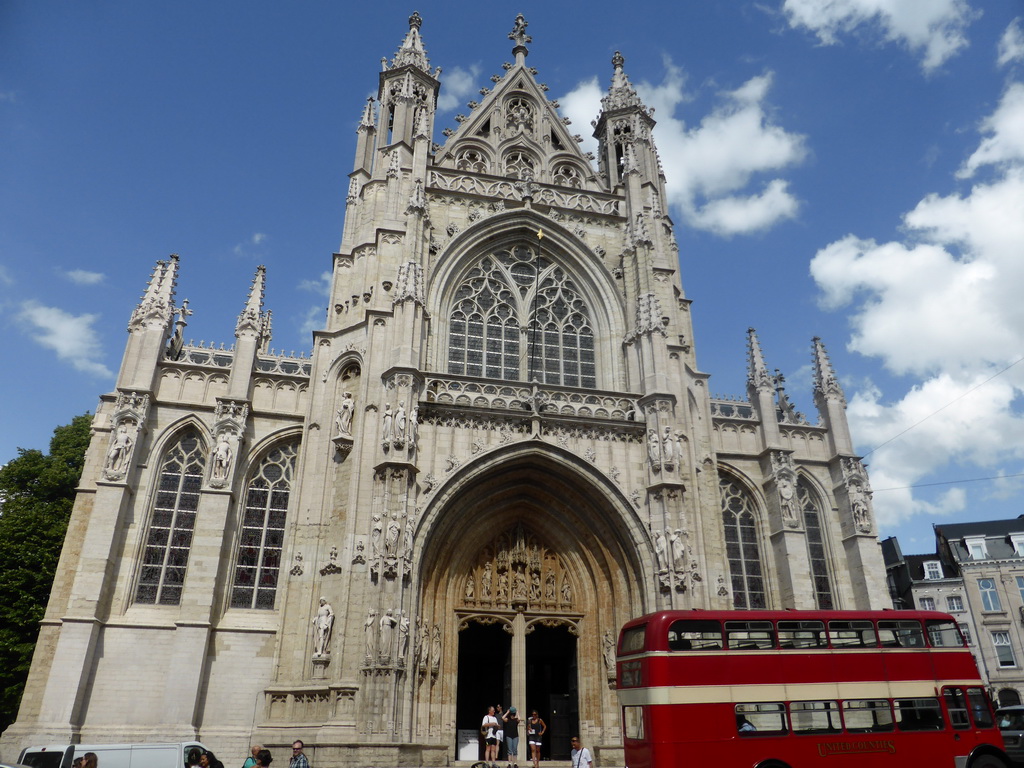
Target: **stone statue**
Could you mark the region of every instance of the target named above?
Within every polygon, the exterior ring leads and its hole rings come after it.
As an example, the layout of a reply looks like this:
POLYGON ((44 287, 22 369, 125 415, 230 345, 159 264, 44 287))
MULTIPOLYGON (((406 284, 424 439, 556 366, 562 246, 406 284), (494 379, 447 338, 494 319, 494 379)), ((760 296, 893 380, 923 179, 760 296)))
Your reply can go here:
POLYGON ((491 597, 492 565, 489 560, 484 567, 481 583, 481 597, 484 599, 489 600, 491 597))
POLYGON ((676 446, 671 434, 670 427, 666 426, 662 437, 661 446, 663 461, 667 464, 675 464, 675 450, 676 446))
POLYGON ((866 532, 870 530, 870 518, 868 508, 867 499, 862 486, 859 482, 850 482, 848 486, 848 491, 851 509, 856 527, 860 532, 866 532))
POLYGON ((393 416, 390 404, 385 404, 385 409, 383 414, 382 437, 383 442, 390 443, 393 438, 393 416))
POLYGON ((654 538, 655 551, 658 570, 659 573, 667 572, 666 557, 666 545, 664 539, 664 535, 660 529, 656 529, 653 534, 654 538))
POLYGON ((473 574, 470 574, 467 579, 464 594, 465 600, 472 601, 475 596, 475 580, 473 574))
POLYGON ((550 602, 554 602, 556 598, 556 578, 554 573, 549 573, 546 579, 545 586, 545 599, 550 602))
POLYGON ((214 480, 226 480, 233 453, 226 432, 221 432, 218 439, 218 444, 214 454, 213 471, 212 475, 214 480))
POLYGON ((316 616, 312 620, 314 627, 314 657, 321 657, 329 654, 329 646, 334 620, 334 613, 331 606, 324 597, 320 597, 316 616))
POLYGON ((434 624, 432 629, 431 646, 431 669, 436 672, 439 668, 441 653, 441 629, 439 624, 434 624))
POLYGON ((571 585, 567 576, 563 574, 563 577, 561 590, 562 600, 564 604, 571 604, 572 600, 572 592, 571 585))
POLYGON ((377 614, 376 610, 371 609, 368 613, 367 617, 364 623, 365 647, 365 653, 367 658, 372 658, 376 649, 376 644, 377 614))
POLYGON ((525 575, 521 570, 516 570, 514 574, 513 589, 513 600, 517 602, 527 602, 527 587, 525 575))
POLYGON ((389 555, 397 555, 397 543, 402 529, 396 519, 391 519, 387 531, 385 545, 385 553, 389 555))
POLYGON ((797 526, 797 515, 794 502, 795 492, 795 488, 792 480, 789 476, 784 474, 779 477, 777 482, 780 508, 785 523, 790 526, 797 526))
POLYGON ((345 392, 339 409, 338 410, 335 424, 337 435, 351 435, 351 426, 355 404, 351 392, 345 392))
POLYGON ((419 407, 414 405, 409 419, 408 430, 408 443, 410 447, 416 447, 418 439, 418 425, 419 417, 418 415, 419 407))
POLYGON ((398 658, 404 660, 408 652, 409 644, 410 621, 407 615, 403 614, 399 621, 398 628, 399 639, 398 658))
POLYGON ((648 431, 648 438, 647 445, 649 457, 652 467, 659 467, 661 459, 661 451, 660 442, 657 433, 653 428, 648 431))
POLYGON ((387 609, 380 619, 380 654, 381 658, 390 658, 393 650, 393 634, 397 621, 394 617, 392 609, 387 609))
POLYGON ((507 571, 500 571, 498 577, 498 583, 496 596, 498 604, 506 604, 508 600, 508 576, 507 571))
POLYGON ((421 617, 417 617, 415 625, 415 634, 413 652, 413 658, 412 663, 413 667, 418 667, 425 663, 424 657, 426 634, 421 617))
POLYGON ((122 423, 118 427, 107 453, 104 469, 110 473, 120 475, 126 471, 128 459, 134 444, 134 440, 130 433, 128 423, 122 423))
POLYGON ((380 541, 382 534, 382 520, 379 512, 375 512, 372 516, 373 522, 371 536, 371 541, 372 551, 375 556, 381 554, 380 541))
POLYGON ((534 571, 531 575, 530 594, 530 602, 539 602, 541 598, 541 585, 540 574, 538 571, 534 571))
POLYGON ((684 542, 682 538, 682 531, 678 528, 671 532, 669 539, 669 544, 673 569, 678 573, 682 572, 685 567, 685 561, 686 555, 684 542))
POLYGON ((394 438, 396 442, 404 442, 405 438, 406 424, 406 413, 404 404, 400 403, 397 409, 394 420, 394 438))
POLYGON ((609 678, 614 677, 616 670, 615 653, 616 652, 614 635, 609 631, 605 631, 603 638, 603 646, 604 660, 609 678))

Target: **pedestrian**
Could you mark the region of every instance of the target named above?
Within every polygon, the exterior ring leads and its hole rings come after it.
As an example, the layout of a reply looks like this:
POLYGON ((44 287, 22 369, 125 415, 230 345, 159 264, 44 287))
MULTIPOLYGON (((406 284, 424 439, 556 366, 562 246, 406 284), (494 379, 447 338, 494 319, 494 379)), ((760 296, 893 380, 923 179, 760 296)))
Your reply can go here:
POLYGON ((499 727, 499 723, 495 713, 495 706, 490 706, 481 723, 481 733, 485 740, 485 754, 484 761, 490 764, 491 768, 496 768, 496 764, 498 749, 497 731, 499 727))
POLYGON ((83 763, 84 761, 84 757, 78 757, 74 759, 72 764, 72 768, 82 768, 83 763))
POLYGON ((511 706, 504 716, 504 729, 507 752, 507 757, 511 765, 518 766, 519 725, 521 719, 518 715, 516 706, 511 706))
POLYGON ((496 731, 497 743, 496 759, 500 762, 503 758, 502 754, 505 748, 504 740, 504 712, 500 703, 495 706, 495 716, 498 721, 498 730, 496 731))
POLYGON ((533 760, 534 768, 539 768, 541 754, 542 740, 547 728, 546 723, 541 719, 537 710, 533 710, 527 722, 527 737, 529 749, 533 760))
POLYGON ((257 763, 257 756, 260 751, 263 750, 263 746, 256 744, 251 747, 250 755, 244 762, 242 768, 254 768, 257 763))
POLYGON ((582 746, 579 735, 571 738, 571 756, 572 768, 592 768, 593 764, 592 758, 588 749, 582 746))
POLYGON ((292 757, 288 768, 310 768, 309 762, 303 752, 304 744, 301 740, 296 740, 292 746, 292 757))
POLYGON ((202 754, 200 760, 200 764, 201 768, 224 768, 223 763, 216 758, 215 754, 208 750, 202 754))
POLYGON ((98 768, 98 756, 92 752, 87 752, 83 757, 82 768, 98 768))
POLYGON ((187 768, 199 768, 202 755, 202 751, 197 747, 192 747, 187 754, 187 760, 186 762, 187 768))
POLYGON ((257 768, 268 768, 273 760, 271 753, 266 749, 261 749, 256 756, 256 764, 257 768))

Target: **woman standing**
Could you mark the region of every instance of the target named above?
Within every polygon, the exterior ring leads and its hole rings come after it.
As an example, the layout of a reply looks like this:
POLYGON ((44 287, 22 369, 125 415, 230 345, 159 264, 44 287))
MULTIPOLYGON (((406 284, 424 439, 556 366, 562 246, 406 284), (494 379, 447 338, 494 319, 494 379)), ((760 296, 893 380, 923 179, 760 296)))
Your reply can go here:
POLYGON ((528 744, 533 761, 534 768, 539 768, 542 739, 547 729, 545 722, 541 719, 537 711, 533 710, 527 722, 527 736, 528 744))

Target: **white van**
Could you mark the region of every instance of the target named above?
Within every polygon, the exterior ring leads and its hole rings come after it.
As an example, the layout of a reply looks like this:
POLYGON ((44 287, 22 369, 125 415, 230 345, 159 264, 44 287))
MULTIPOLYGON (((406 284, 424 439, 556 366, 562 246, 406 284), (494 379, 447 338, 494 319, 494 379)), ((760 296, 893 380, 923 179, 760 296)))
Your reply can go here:
POLYGON ((206 748, 198 742, 181 742, 177 743, 135 744, 61 745, 31 746, 22 751, 18 763, 34 768, 71 768, 74 759, 90 752, 97 754, 99 768, 184 768, 189 750, 196 748, 205 753, 206 748))

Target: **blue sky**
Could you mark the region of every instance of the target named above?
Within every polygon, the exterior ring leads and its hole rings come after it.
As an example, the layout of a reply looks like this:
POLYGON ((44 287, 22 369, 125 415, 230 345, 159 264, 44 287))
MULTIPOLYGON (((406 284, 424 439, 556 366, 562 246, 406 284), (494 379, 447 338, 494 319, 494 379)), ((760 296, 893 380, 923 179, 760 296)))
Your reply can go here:
POLYGON ((15 455, 17 447, 45 448, 53 427, 95 407, 99 393, 112 389, 131 314, 156 259, 181 254, 178 296, 194 309, 185 338, 229 343, 256 266, 266 264, 276 350, 307 351, 326 304, 324 275, 340 239, 355 130, 366 97, 375 93, 381 56, 392 57, 416 9, 431 62, 443 68, 438 135, 512 55, 508 35, 517 11, 525 14, 533 40, 529 59, 586 142, 617 49, 626 57, 626 71, 660 122, 654 133, 668 177, 686 293, 693 300, 697 356, 717 395, 745 394, 745 329, 756 327, 769 367, 782 370, 795 405, 812 417, 810 339, 821 335, 845 387, 855 441, 870 467, 880 533, 899 536, 907 553, 931 549, 933 523, 1017 516, 1024 507, 1024 367, 1024 255, 1024 3, 965 0, 772 0, 703 3, 437 2, 38 2, 0 1, 0 326, 9 371, 0 380, 0 462, 15 455))

